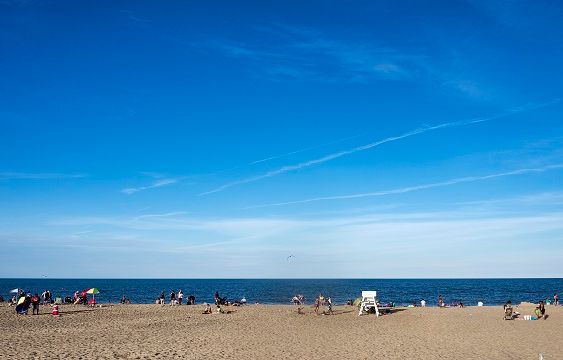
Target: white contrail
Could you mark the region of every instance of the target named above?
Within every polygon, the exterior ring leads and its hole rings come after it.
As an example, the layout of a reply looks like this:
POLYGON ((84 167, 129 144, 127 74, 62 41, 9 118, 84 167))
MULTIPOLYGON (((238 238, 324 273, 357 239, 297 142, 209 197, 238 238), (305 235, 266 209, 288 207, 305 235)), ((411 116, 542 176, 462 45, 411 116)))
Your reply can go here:
POLYGON ((305 148, 286 153, 277 155, 250 162, 246 165, 253 165, 264 162, 285 157, 303 152, 331 145, 349 140, 359 137, 363 135, 354 135, 352 136, 346 137, 318 145, 312 146, 305 148))
POLYGON ((427 189, 441 187, 458 184, 487 180, 495 178, 510 176, 521 175, 531 173, 539 173, 559 169, 563 169, 563 164, 556 164, 538 168, 527 168, 514 170, 512 171, 482 176, 477 176, 458 178, 435 183, 414 186, 375 192, 344 195, 320 197, 294 201, 276 203, 261 205, 246 207, 246 209, 280 206, 308 203, 312 202, 330 200, 339 200, 360 198, 369 197, 375 197, 412 192, 427 189))
POLYGON ((287 165, 275 170, 270 171, 264 174, 251 177, 225 184, 214 189, 200 194, 205 195, 222 191, 233 186, 252 182, 282 174, 288 172, 297 170, 329 161, 358 152, 367 150, 384 144, 402 139, 419 134, 444 128, 456 127, 485 122, 509 116, 518 113, 544 107, 559 102, 559 99, 555 99, 548 102, 514 108, 501 114, 489 117, 471 119, 445 123, 433 126, 427 126, 410 131, 397 136, 389 137, 379 141, 326 155, 320 158, 307 161, 293 165, 287 165))
MULTIPOLYGON (((304 148, 281 154, 275 155, 257 160, 252 161, 242 165, 235 166, 221 170, 215 172, 209 175, 216 175, 220 174, 237 169, 243 168, 245 166, 251 166, 282 158, 308 151, 332 145, 349 140, 364 136, 361 134, 354 135, 338 139, 328 142, 304 148)), ((203 193, 202 195, 207 193, 203 193)))

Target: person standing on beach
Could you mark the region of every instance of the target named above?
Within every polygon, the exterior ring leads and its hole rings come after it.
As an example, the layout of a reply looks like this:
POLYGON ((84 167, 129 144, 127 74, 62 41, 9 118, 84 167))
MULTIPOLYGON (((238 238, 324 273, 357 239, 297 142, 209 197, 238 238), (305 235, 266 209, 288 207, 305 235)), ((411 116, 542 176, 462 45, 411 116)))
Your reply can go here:
POLYGON ((160 300, 160 304, 163 305, 165 304, 165 295, 164 291, 162 291, 159 298, 160 300))
POLYGON ((426 306, 426 302, 423 298, 420 303, 421 305, 421 307, 425 307, 426 306))
POLYGON ((176 294, 174 290, 173 289, 170 295, 170 305, 175 305, 176 299, 176 294))
POLYGON ((38 294, 34 294, 31 298, 32 311, 32 315, 39 315, 39 307, 40 299, 38 294))
POLYGON ((181 289, 180 289, 178 293, 178 304, 181 305, 182 305, 183 297, 183 293, 181 289))
POLYGON ((555 306, 559 305, 559 300, 558 293, 555 293, 553 297, 554 300, 553 305, 555 306))

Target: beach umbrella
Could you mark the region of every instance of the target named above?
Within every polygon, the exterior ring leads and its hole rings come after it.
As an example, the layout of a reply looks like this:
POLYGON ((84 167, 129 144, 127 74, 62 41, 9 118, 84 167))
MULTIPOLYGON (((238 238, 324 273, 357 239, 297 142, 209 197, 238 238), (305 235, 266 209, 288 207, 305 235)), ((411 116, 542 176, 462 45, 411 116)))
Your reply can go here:
POLYGON ((11 290, 10 289, 9 293, 19 293, 21 290, 22 289, 16 288, 11 290))
POLYGON ((361 304, 362 298, 360 297, 358 297, 354 300, 353 305, 354 306, 359 306, 361 304))
POLYGON ((93 295, 93 299, 95 299, 94 295, 97 294, 101 293, 100 292, 97 288, 91 288, 85 292, 88 294, 92 294, 93 295))

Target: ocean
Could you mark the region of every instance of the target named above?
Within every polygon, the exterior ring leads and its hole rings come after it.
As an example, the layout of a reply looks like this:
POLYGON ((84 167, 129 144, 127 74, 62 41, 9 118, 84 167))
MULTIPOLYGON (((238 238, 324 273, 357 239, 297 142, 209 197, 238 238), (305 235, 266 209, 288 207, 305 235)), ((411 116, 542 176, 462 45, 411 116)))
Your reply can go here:
POLYGON ((15 287, 39 294, 48 288, 55 296, 72 296, 74 292, 93 287, 99 288, 100 292, 95 299, 100 303, 118 303, 122 296, 126 296, 134 303, 153 303, 163 290, 168 300, 171 291, 182 289, 185 299, 190 295, 195 295, 197 303, 213 302, 214 292, 218 291, 222 297, 235 300, 245 297, 249 303, 272 304, 290 304, 290 299, 297 294, 303 294, 308 305, 320 293, 331 297, 337 305, 360 296, 362 290, 377 290, 379 299, 384 303, 393 302, 399 305, 405 305, 425 299, 430 307, 436 305, 440 293, 448 304, 459 300, 468 305, 476 305, 480 300, 486 305, 499 305, 509 300, 516 304, 523 301, 536 302, 540 300, 552 299, 555 292, 563 292, 563 278, 523 279, 54 279, 44 278, 42 279, 0 279, 0 293, 7 301, 10 297, 9 291, 15 287))

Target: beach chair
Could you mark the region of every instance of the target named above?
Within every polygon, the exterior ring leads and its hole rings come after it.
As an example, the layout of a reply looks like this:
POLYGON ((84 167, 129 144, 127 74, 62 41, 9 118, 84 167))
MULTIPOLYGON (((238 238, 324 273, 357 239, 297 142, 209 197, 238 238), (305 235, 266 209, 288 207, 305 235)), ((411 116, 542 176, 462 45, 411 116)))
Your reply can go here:
POLYGON ((362 291, 362 299, 360 303, 359 312, 358 316, 362 315, 364 312, 368 312, 370 308, 373 308, 377 317, 380 315, 379 312, 376 301, 376 291, 362 291))

